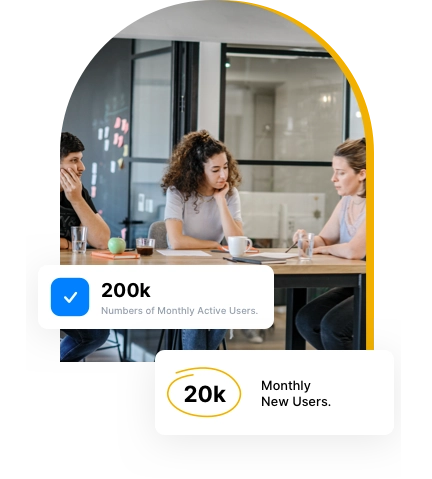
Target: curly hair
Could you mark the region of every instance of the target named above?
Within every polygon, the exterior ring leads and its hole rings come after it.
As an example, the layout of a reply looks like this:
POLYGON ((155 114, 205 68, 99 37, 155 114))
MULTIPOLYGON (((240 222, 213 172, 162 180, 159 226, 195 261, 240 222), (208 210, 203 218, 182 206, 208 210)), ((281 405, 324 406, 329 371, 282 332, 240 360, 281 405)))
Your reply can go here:
POLYGON ((229 185, 228 195, 232 195, 232 189, 240 184, 241 177, 237 167, 237 163, 225 145, 220 141, 212 137, 206 129, 201 131, 193 132, 186 134, 174 149, 170 159, 170 163, 162 179, 161 186, 166 194, 167 188, 174 187, 185 196, 185 202, 194 194, 198 196, 198 190, 204 180, 204 164, 213 156, 221 153, 225 153, 228 161, 228 176, 227 181, 229 185))
MULTIPOLYGON (((355 172, 357 175, 362 169, 366 170, 366 141, 364 137, 360 139, 354 140, 347 139, 345 142, 338 146, 334 152, 334 156, 342 157, 345 158, 348 164, 355 172)), ((366 198, 366 178, 363 184, 364 188, 363 192, 357 196, 364 198, 366 198)))

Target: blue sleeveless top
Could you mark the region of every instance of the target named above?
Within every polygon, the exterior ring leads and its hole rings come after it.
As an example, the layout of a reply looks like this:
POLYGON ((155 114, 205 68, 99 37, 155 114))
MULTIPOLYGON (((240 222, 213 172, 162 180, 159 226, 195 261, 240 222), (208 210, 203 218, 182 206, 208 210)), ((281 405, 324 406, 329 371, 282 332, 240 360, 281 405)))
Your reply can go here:
POLYGON ((353 238, 356 233, 358 229, 365 219, 366 211, 366 206, 358 217, 354 225, 350 225, 348 217, 348 207, 352 196, 345 196, 341 198, 342 204, 339 221, 340 225, 340 234, 339 243, 347 243, 353 238))

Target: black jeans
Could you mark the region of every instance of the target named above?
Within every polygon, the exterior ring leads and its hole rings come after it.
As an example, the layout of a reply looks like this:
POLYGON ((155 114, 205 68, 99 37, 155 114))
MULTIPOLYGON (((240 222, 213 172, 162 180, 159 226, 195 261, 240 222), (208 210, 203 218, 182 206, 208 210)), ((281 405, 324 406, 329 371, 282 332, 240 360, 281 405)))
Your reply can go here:
POLYGON ((354 292, 353 288, 334 288, 315 299, 301 308, 296 317, 296 326, 301 335, 314 347, 319 350, 352 350, 353 342, 354 292))

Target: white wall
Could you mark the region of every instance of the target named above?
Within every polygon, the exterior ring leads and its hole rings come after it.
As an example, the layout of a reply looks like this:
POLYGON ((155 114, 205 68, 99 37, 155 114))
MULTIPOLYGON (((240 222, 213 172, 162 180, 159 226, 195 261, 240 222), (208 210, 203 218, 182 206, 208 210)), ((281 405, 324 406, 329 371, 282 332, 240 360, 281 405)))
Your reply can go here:
POLYGON ((269 238, 276 239, 272 246, 285 247, 290 243, 295 231, 300 228, 318 234, 324 225, 324 217, 315 215, 315 211, 325 211, 325 194, 309 193, 285 193, 240 191, 242 209, 243 231, 246 236, 256 239, 269 238))
POLYGON ((274 45, 322 48, 312 37, 299 27, 282 17, 262 8, 240 3, 217 1, 195 1, 171 6, 158 11, 144 17, 131 24, 116 35, 117 38, 151 39, 179 41, 212 42, 265 45, 274 45))

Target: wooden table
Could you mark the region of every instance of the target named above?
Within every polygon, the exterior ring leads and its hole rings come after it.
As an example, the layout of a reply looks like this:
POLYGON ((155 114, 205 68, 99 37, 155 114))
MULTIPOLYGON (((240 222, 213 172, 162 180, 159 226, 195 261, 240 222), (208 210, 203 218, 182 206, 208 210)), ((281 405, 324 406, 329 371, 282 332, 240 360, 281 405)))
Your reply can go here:
MULTIPOLYGON (((311 262, 299 262, 296 258, 287 260, 287 264, 280 264, 270 265, 274 272, 274 288, 284 288, 287 292, 286 331, 286 349, 305 349, 305 342, 298 332, 295 326, 295 317, 299 309, 307 302, 307 288, 324 287, 354 287, 354 316, 353 349, 366 349, 366 262, 359 260, 347 260, 328 255, 314 255, 311 262)), ((224 265, 228 267, 244 267, 244 264, 225 261, 223 257, 230 257, 229 253, 218 253, 202 250, 211 255, 207 257, 199 256, 195 257, 187 256, 165 256, 155 251, 153 255, 148 257, 143 256, 139 259, 117 260, 110 260, 93 257, 89 251, 85 254, 74 254, 69 251, 60 252, 60 265, 208 265, 224 265)), ((261 249, 259 253, 272 252, 283 252, 283 249, 261 249)), ((292 252, 297 252, 294 248, 292 252)))

